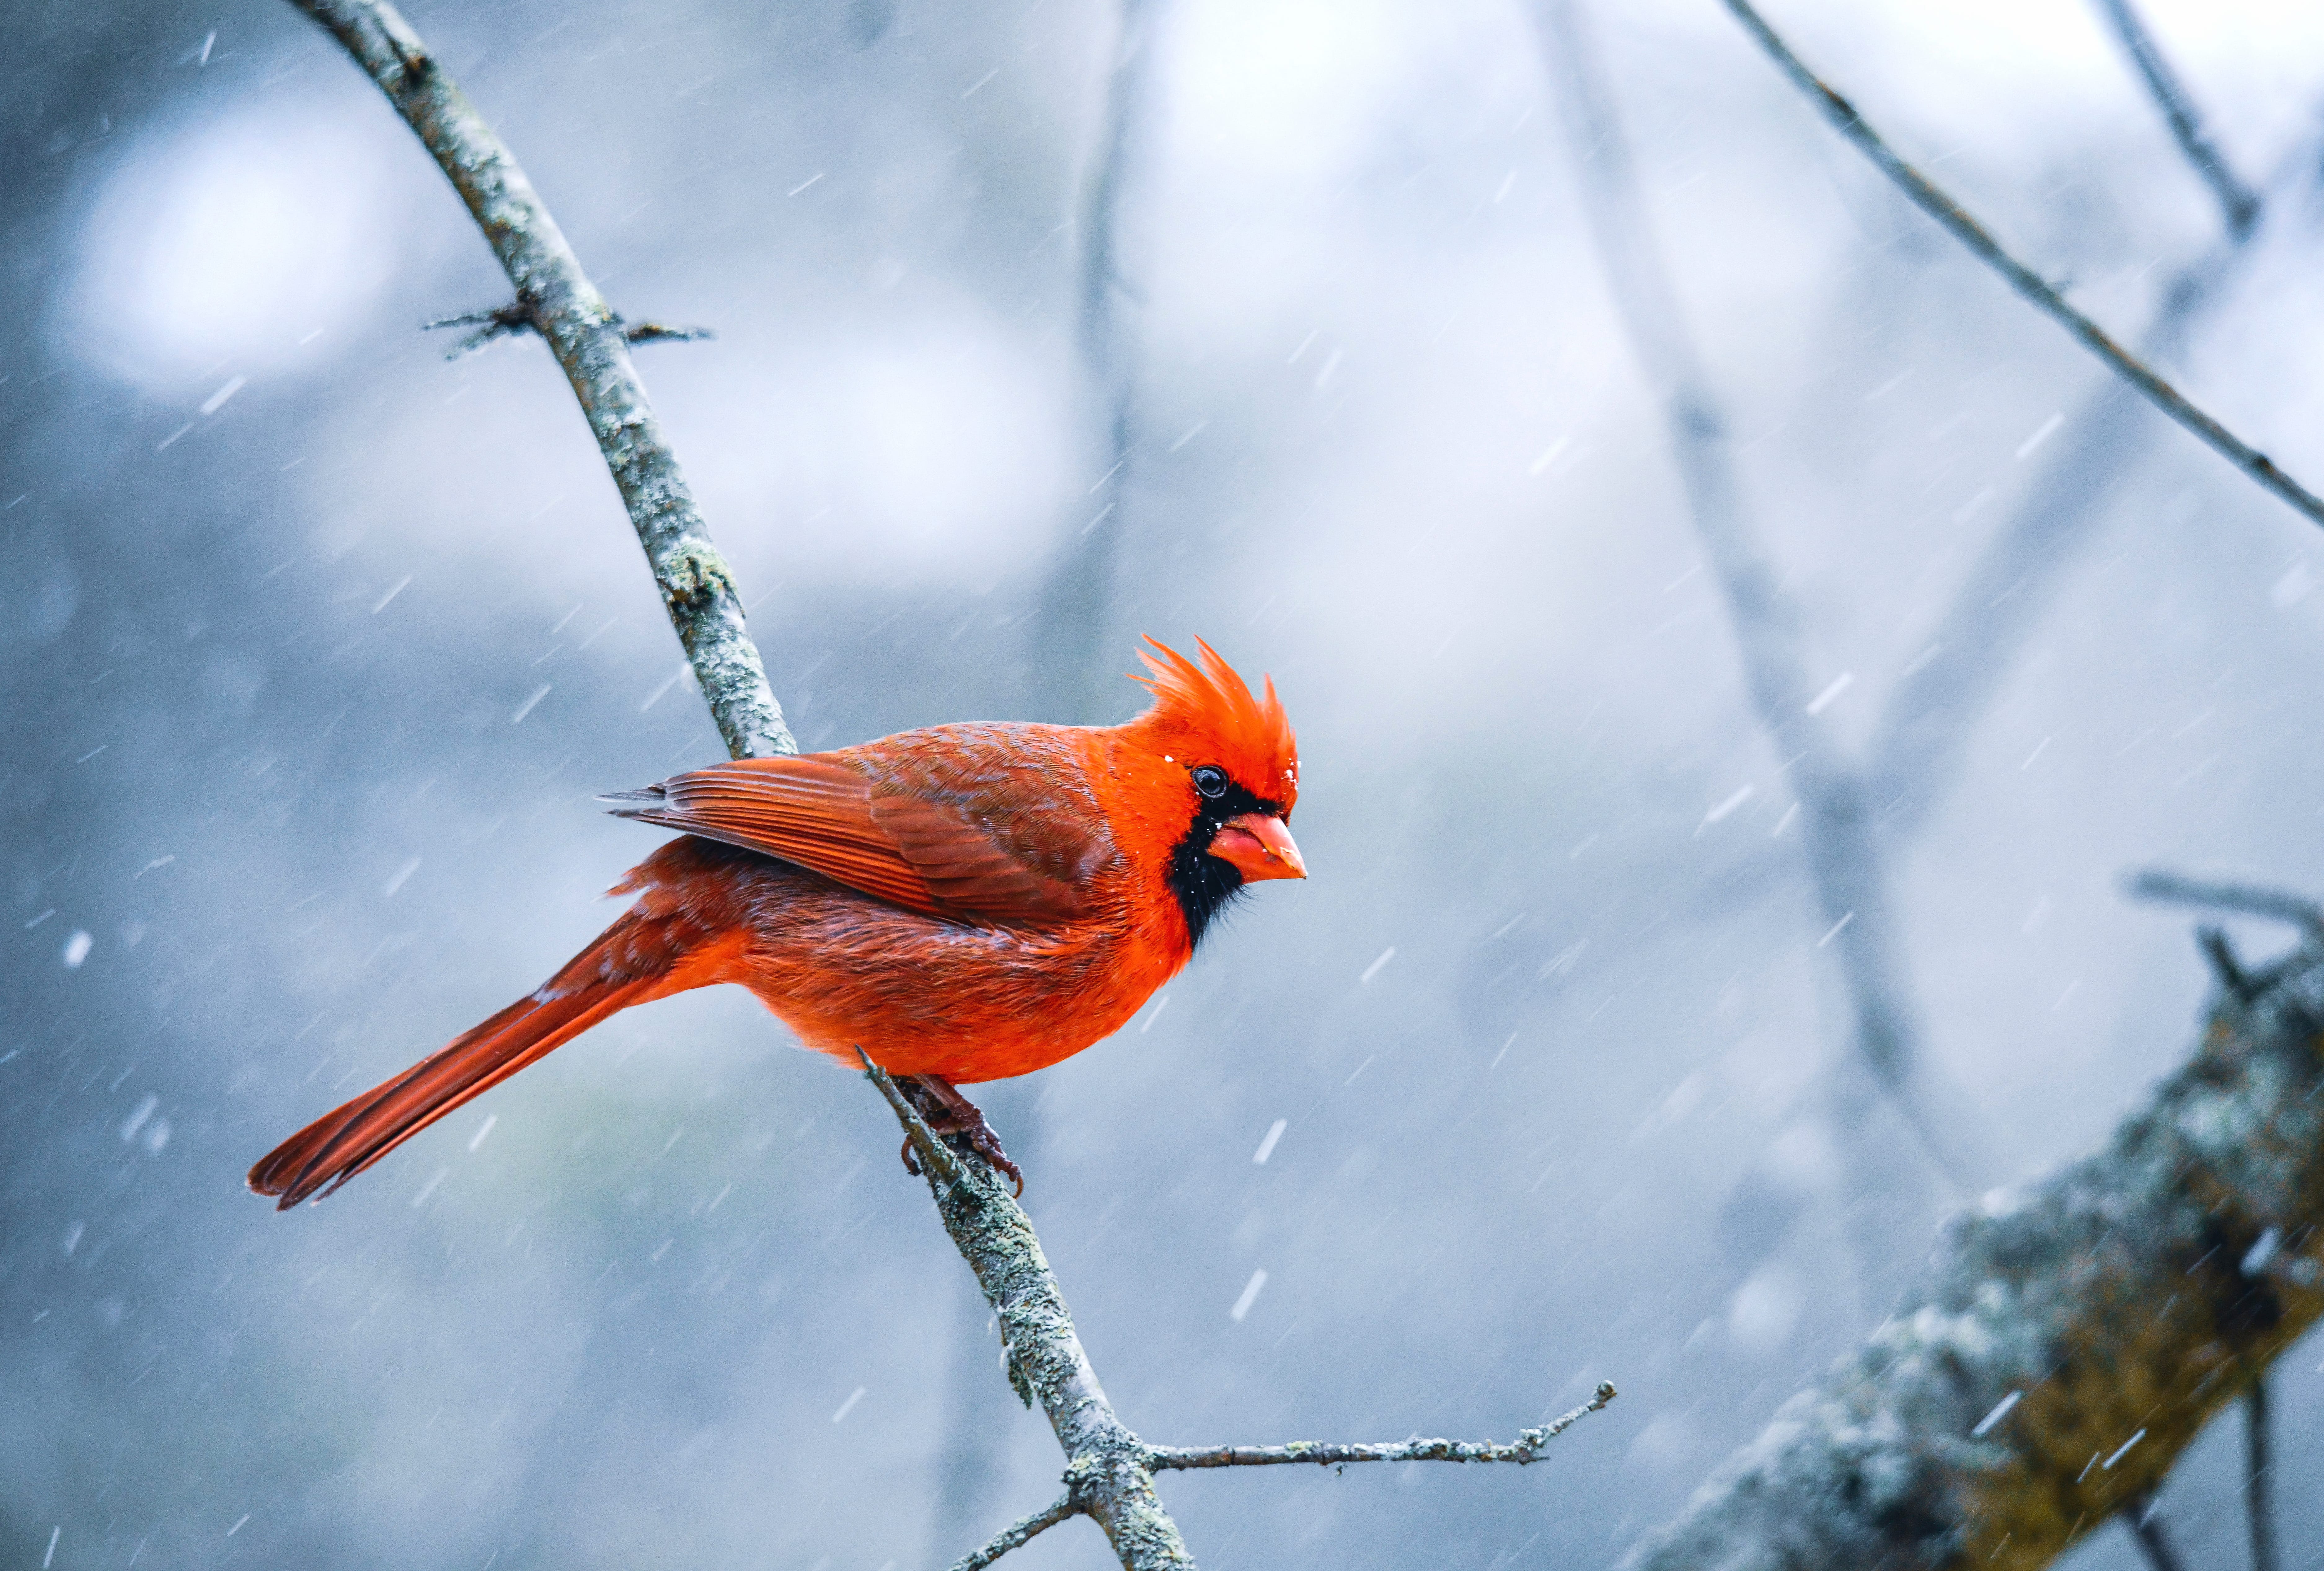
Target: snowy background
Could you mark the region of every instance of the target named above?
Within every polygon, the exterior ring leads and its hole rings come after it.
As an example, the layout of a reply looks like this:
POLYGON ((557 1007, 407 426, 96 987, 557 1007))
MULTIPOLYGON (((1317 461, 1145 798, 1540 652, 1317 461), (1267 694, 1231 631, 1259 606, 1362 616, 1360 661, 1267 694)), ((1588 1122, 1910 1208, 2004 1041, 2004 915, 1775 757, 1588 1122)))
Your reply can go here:
MULTIPOLYGON (((1055 1493, 1055 1442, 1001 1387, 997 1346, 878 1102, 735 994, 695 995, 622 1015, 416 1141, 321 1208, 278 1217, 240 1178, 279 1137, 534 986, 611 916, 594 897, 654 842, 589 800, 722 756, 571 395, 535 343, 448 363, 419 321, 504 298, 490 257, 433 164, 335 45, 263 0, 18 0, 0 96, 0 1566, 861 1568, 934 1566, 1055 1493)), ((1181 0, 1157 24, 1151 105, 1120 215, 1139 409, 1108 669, 1147 631, 1274 673, 1301 733, 1308 885, 1270 887, 1119 1037, 987 1103, 1031 1175, 1027 1201, 1124 1419, 1157 1441, 1508 1436, 1613 1378, 1624 1395, 1539 1468, 1181 1476, 1165 1493, 1206 1566, 1604 1566, 1884 1312, 1949 1200, 1890 1113, 1840 1094, 1851 1050, 1782 780, 1676 486, 1659 409, 1612 317, 1531 17, 1500 0, 1181 0)), ((1115 19, 1105 5, 577 3, 414 6, 411 18, 517 152, 618 308, 720 334, 640 357, 806 747, 952 719, 1028 716, 1042 565, 1086 520, 1099 420, 1074 352, 1074 211, 1097 132, 1115 19)), ((2109 452, 2098 518, 1894 853, 1896 907, 1932 1061, 1972 1093, 1997 1185, 2084 1152, 2187 1051, 2205 983, 2184 915, 2126 903, 2120 875, 2150 861, 2324 890, 2324 537, 2174 428, 2141 412, 2109 452)), ((1821 747, 1860 748, 1968 570, 2107 386, 2093 363, 1878 183, 1707 0, 1650 0, 1597 16, 1644 186, 1781 574, 1804 610, 1821 747)), ((1775 20, 1899 142, 2102 319, 2133 332, 2172 271, 2218 242, 2218 213, 2082 0, 1792 4, 1775 20)), ((2153 0, 2152 19, 2270 216, 2171 373, 2298 476, 2324 480, 2324 10, 2153 0)), ((2199 1446, 2163 1497, 2194 1563, 2240 1565, 2232 1423, 2199 1446)), ((2324 1455, 2315 1346, 2280 1365, 2280 1448, 2293 1476, 2324 1455)), ((1072 1523, 1024 1553, 1026 1570, 1107 1563, 1094 1529, 1072 1523)), ((2324 1553, 2324 1495, 2280 1491, 2292 1564, 2324 1553)), ((2111 1528, 2075 1564, 2135 1564, 2111 1528)))

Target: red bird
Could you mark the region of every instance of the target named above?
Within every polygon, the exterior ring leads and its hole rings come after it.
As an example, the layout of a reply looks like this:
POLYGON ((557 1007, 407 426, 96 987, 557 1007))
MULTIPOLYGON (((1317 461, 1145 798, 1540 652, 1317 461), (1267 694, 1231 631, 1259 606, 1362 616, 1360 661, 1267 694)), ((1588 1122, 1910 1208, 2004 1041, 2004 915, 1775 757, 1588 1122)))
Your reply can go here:
POLYGON ((916 1080, 952 1131, 1018 1177, 977 1111, 953 1087, 1024 1074, 1059 1061, 1115 1032, 1189 960, 1213 918, 1250 881, 1306 876, 1286 823, 1298 794, 1296 739, 1269 678, 1259 699, 1206 643, 1198 666, 1149 639, 1150 708, 1120 727, 973 722, 928 728, 822 754, 736 760, 607 798, 615 814, 681 830, 613 887, 637 902, 546 984, 399 1076, 346 1104, 290 1138, 251 1170, 249 1186, 287 1208, 335 1190, 416 1133, 618 1010, 721 982, 745 985, 809 1047, 855 1066, 858 1047, 886 1070, 916 1080))

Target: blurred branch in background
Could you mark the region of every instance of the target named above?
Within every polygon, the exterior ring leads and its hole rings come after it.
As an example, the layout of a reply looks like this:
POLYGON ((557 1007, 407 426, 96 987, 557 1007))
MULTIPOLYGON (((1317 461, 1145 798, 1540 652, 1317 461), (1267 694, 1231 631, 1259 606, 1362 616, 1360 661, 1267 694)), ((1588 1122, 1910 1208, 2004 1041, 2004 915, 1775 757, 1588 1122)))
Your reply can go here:
POLYGON ((2154 902, 2194 905, 2272 918, 2299 926, 2324 940, 2324 905, 2285 891, 2263 887, 2195 879, 2161 869, 2147 869, 2131 878, 2127 891, 2136 897, 2154 902))
MULTIPOLYGON (((630 510, 698 677, 735 757, 795 750, 744 625, 733 578, 716 556, 629 362, 622 324, 598 295, 512 155, 475 113, 396 9, 383 0, 291 0, 334 34, 393 102, 456 186, 509 272, 521 316, 549 343, 568 374, 630 510)), ((896 1084, 864 1057, 864 1070, 899 1116, 949 1234, 974 1273, 1001 1330, 1010 1383, 1047 1414, 1067 1459, 1065 1499, 1012 1526, 963 1564, 981 1566, 1069 1515, 1089 1515, 1102 1526, 1126 1571, 1164 1571, 1194 1565, 1152 1484, 1156 1470, 1304 1461, 1425 1460, 1533 1463, 1548 1438, 1613 1399, 1613 1387, 1602 1383, 1591 1402, 1508 1446, 1434 1440, 1387 1447, 1338 1447, 1314 1457, 1303 1447, 1180 1450, 1148 1447, 1117 1418, 1083 1348, 1032 1225, 1000 1178, 982 1161, 965 1161, 932 1134, 896 1084)))
POLYGON ((1985 1566, 2034 1571, 2118 1512, 2153 1553, 2150 1496, 2210 1418, 2252 1388, 2324 1310, 2324 937, 2304 925, 2297 950, 2217 993, 2190 1061, 2118 1125, 2107 1148, 2034 1184, 1997 1192, 1949 1226, 1923 1282, 1855 1354, 1782 1408, 1766 1430, 1724 1465, 1675 1522, 1631 1553, 1628 1571, 1783 1566, 1800 1571, 1985 1566))
POLYGON ((1614 1386, 1600 1383, 1590 1401, 1505 1445, 1423 1438, 1384 1446, 1301 1442, 1281 1447, 1172 1447, 1149 1446, 1121 1423, 1093 1372, 1030 1222, 1004 1182, 982 1161, 967 1160, 933 1133, 894 1080, 863 1056, 864 1072, 887 1099, 901 1125, 945 1226, 980 1282, 1000 1324, 1011 1383, 1028 1406, 1038 1402, 1067 1458, 1065 1495, 1047 1508, 1019 1520, 954 1565, 954 1571, 974 1571, 1074 1515, 1089 1515, 1103 1530, 1126 1571, 1161 1571, 1194 1565, 1153 1487, 1158 1471, 1296 1464, 1338 1466, 1368 1461, 1534 1464, 1549 1440, 1615 1399, 1614 1386))
POLYGON ((1084 380, 1101 425, 1097 478, 1082 501, 1084 518, 1057 547, 1043 588, 1036 622, 1035 675, 1044 719, 1093 724, 1102 718, 1097 672, 1114 599, 1137 432, 1136 335, 1124 318, 1122 300, 1134 298, 1120 262, 1121 207, 1148 130, 1160 0, 1123 0, 1097 147, 1084 183, 1074 228, 1078 241, 1075 332, 1084 380))
POLYGON ((1805 732, 1823 703, 1806 674, 1799 612, 1763 551, 1733 464, 1726 417, 1715 400, 1638 195, 1635 171, 1588 26, 1575 0, 1544 0, 1539 12, 1580 184, 1609 289, 1646 381, 1661 398, 1688 506, 1724 600, 1754 707, 1798 804, 1802 844, 1818 900, 1821 948, 1830 950, 1849 1002, 1858 1053, 1957 1194, 1972 1192, 1997 1167, 1983 1147, 1982 1122, 1967 1094, 1926 1061, 1890 906, 1888 883, 1863 783, 1828 742, 1805 732))
POLYGON ((1747 0, 1725 0, 1728 8, 1779 68, 1818 107, 1825 116, 1914 203, 2007 281, 2018 294, 2056 321, 2148 400, 2255 481, 2316 523, 2324 526, 2324 498, 2318 497, 2182 395, 2072 305, 2054 287, 2002 247, 1983 225, 1888 146, 1849 101, 1812 74, 1747 0))
POLYGON ((546 340, 575 390, 643 547, 666 606, 731 756, 740 758, 798 751, 770 689, 730 571, 716 549, 632 366, 623 325, 583 271, 570 246, 509 150, 471 106, 395 8, 378 0, 290 0, 333 35, 387 96, 443 169, 486 237, 516 292, 511 308, 546 340))
MULTIPOLYGON (((1988 539, 1921 652, 1912 660, 1882 712, 1870 754, 1877 800, 1884 802, 1884 826, 1892 836, 1905 835, 1923 824, 1959 767, 1970 721, 1987 705, 2070 565, 2147 447, 2135 439, 2146 412, 2116 379, 2107 378, 2063 424, 2063 434, 2006 522, 1988 539)), ((2152 363, 2170 363, 2184 353, 2190 332, 2219 300, 2255 250, 2270 205, 2255 195, 2248 220, 2238 226, 2231 218, 2222 239, 2172 278, 2139 341, 2141 356, 2152 363)), ((2318 150, 2312 136, 2302 135, 2265 182, 2271 192, 2313 180, 2318 150)))
POLYGON ((2272 1500, 2272 1443, 2268 1375, 2264 1373, 2246 1392, 2244 1401, 2246 1443, 2244 1492, 2250 1543, 2251 1571, 2280 1571, 2281 1563, 2272 1500))
POLYGON ((2210 188, 2220 205, 2225 226, 2231 236, 2241 237, 2252 228, 2260 213, 2259 198, 2238 179, 2205 131, 2199 111, 2129 0, 2096 0, 2098 8, 2163 115, 2184 155, 2210 188))

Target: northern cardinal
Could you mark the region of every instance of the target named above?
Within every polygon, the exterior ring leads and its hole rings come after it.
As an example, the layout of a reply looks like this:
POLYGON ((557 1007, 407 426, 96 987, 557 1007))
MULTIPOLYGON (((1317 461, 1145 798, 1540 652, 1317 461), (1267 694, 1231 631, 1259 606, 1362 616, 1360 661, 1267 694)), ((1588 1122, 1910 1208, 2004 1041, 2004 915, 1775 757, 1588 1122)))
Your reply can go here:
POLYGON ((403 1073, 317 1120, 256 1163, 247 1182, 284 1208, 337 1189, 408 1138, 618 1010, 693 988, 729 982, 746 986, 808 1046, 854 1066, 857 1048, 920 1092, 920 1104, 1022 1184, 997 1140, 954 1086, 1020 1075, 1059 1061, 1115 1032, 1189 960, 1213 917, 1251 881, 1307 876, 1286 824, 1298 792, 1296 739, 1269 678, 1259 699, 1206 643, 1199 665, 1148 639, 1149 709, 1120 727, 974 722, 932 727, 825 753, 727 762, 607 798, 613 814, 686 831, 630 871, 611 893, 637 895, 634 905, 547 983, 403 1073))

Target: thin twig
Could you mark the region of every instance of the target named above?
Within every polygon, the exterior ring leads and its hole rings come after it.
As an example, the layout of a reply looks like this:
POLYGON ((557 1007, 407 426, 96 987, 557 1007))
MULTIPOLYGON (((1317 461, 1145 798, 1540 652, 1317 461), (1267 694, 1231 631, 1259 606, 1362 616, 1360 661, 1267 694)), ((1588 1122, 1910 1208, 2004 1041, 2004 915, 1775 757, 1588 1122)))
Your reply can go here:
POLYGON ((2185 1571, 2184 1565, 2166 1534, 2153 1493, 2143 1492, 2133 1496, 2119 1513, 2153 1571, 2185 1571))
POLYGON ((2243 1491, 2249 1527, 2251 1571, 2279 1571, 2280 1562, 2272 1503, 2272 1442, 2270 1430, 2269 1373, 2264 1371, 2245 1395, 2246 1471, 2243 1491))
POLYGON ((1861 781, 1821 738, 1801 734, 1812 721, 1800 612, 1762 549, 1733 461, 1726 418, 1712 392, 1642 204, 1627 142, 1593 45, 1575 0, 1546 0, 1538 10, 1602 271, 1640 367, 1664 400, 1666 424, 1692 521, 1727 607, 1748 692, 1801 810, 1801 840, 1820 908, 1821 947, 1829 948, 1851 1003, 1858 1051, 1934 1165, 1957 1193, 1971 1193, 1990 1171, 1969 1098, 1925 1061, 1888 904, 1886 875, 1861 781))
POLYGON ((2238 912, 2273 918, 2299 926, 2311 935, 2324 939, 2324 905, 2288 891, 2256 886, 2198 879, 2161 869, 2148 869, 2136 874, 2128 883, 2128 892, 2139 899, 2238 912))
POLYGON ((1046 1530, 1084 1511, 1070 1493, 1040 1511, 1026 1516, 1001 1531, 978 1548, 954 1563, 950 1571, 979 1571, 1046 1530))
POLYGON ((1342 1465, 1352 1463, 1386 1462, 1514 1463, 1523 1466, 1542 1459, 1542 1447, 1582 1418, 1605 1407, 1618 1393, 1610 1383, 1600 1383, 1591 1400, 1543 1426, 1521 1430, 1516 1442, 1504 1444, 1417 1438, 1400 1443, 1362 1444, 1299 1442, 1270 1447, 1147 1447, 1148 1466, 1156 1470, 1185 1470, 1274 1465, 1342 1465))
POLYGON ((476 112, 396 8, 385 0, 290 0, 332 34, 377 85, 439 163, 491 244, 516 294, 512 311, 547 341, 576 394, 646 553, 670 617, 732 757, 796 753, 797 748, 770 687, 731 571, 716 549, 632 365, 623 325, 584 272, 565 237, 505 144, 476 112))
POLYGON ((2129 0, 2095 0, 2165 118, 2182 152, 2218 199, 2227 227, 2233 235, 2247 233, 2258 218, 2259 199, 2234 173, 2205 130, 2193 101, 2129 0))
POLYGON ((1724 0, 1725 5, 1787 77, 1807 95, 1831 122, 1918 206, 1997 272, 2024 298, 2052 317, 2151 402, 2255 481, 2313 521, 2324 526, 2324 501, 2185 397, 2070 302, 2052 286, 2006 250, 1982 224, 1887 145, 1849 100, 1813 74, 1747 0, 1724 0))

